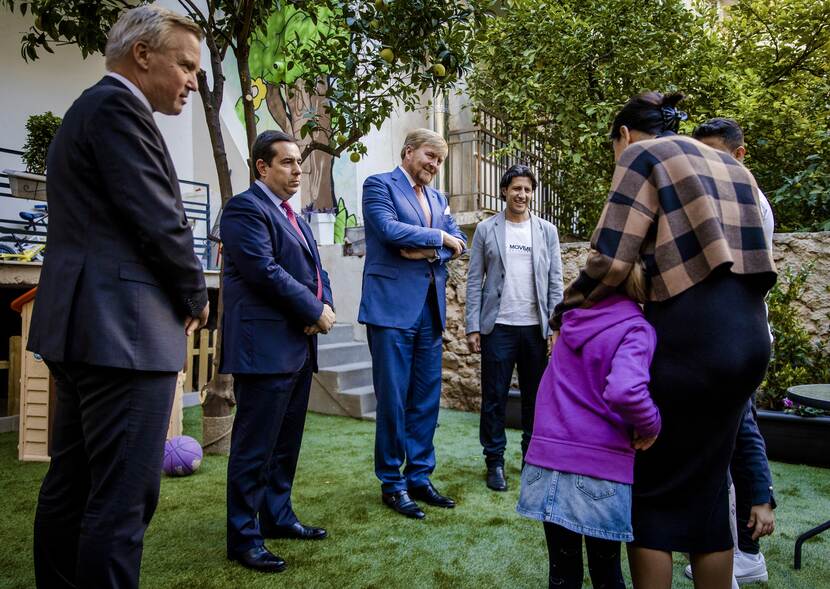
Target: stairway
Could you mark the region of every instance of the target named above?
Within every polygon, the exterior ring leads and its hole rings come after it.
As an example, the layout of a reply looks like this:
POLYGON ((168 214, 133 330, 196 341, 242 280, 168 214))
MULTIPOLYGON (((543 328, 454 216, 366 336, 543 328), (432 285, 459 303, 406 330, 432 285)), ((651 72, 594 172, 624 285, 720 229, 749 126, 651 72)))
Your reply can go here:
POLYGON ((324 414, 348 416, 360 419, 374 420, 376 401, 372 384, 372 364, 367 342, 355 341, 351 324, 337 323, 328 334, 318 336, 318 362, 319 372, 314 374, 310 393, 309 410, 324 414))

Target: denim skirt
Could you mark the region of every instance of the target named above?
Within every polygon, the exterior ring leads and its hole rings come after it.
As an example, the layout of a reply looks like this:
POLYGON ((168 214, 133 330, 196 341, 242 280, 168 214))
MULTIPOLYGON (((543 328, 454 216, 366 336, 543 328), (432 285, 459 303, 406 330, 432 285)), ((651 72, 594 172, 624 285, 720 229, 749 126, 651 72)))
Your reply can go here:
POLYGON ((557 524, 576 533, 607 540, 629 542, 633 540, 631 517, 632 493, 631 485, 599 479, 584 475, 563 472, 526 464, 522 473, 520 495, 517 509, 518 513, 529 518, 557 524))

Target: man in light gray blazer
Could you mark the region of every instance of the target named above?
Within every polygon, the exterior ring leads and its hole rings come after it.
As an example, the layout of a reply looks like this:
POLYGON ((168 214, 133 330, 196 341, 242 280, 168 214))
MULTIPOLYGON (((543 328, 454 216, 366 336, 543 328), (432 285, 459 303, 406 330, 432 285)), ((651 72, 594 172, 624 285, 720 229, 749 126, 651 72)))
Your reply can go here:
POLYGON ((477 225, 472 242, 466 296, 466 326, 467 342, 471 352, 481 353, 482 403, 480 425, 480 438, 487 467, 487 486, 494 491, 505 491, 507 487, 504 471, 504 451, 506 446, 505 417, 507 398, 514 367, 517 368, 521 393, 522 453, 524 459, 532 433, 536 393, 547 362, 547 348, 551 336, 548 320, 555 306, 561 301, 563 292, 561 255, 557 230, 552 224, 531 213, 529 207, 537 181, 532 171, 525 165, 514 165, 507 170, 500 182, 501 198, 506 201, 505 210, 477 225))

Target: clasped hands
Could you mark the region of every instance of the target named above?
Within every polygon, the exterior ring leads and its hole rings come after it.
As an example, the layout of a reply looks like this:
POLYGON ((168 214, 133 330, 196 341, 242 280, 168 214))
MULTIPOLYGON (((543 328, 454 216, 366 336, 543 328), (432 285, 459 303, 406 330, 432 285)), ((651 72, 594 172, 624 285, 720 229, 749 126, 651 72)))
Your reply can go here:
POLYGON ((335 323, 335 314, 332 308, 326 303, 324 303, 322 312, 316 323, 305 327, 303 332, 307 335, 315 335, 319 333, 327 334, 335 323))
MULTIPOLYGON (((436 250, 432 248, 401 248, 400 255, 407 259, 414 260, 425 259, 432 260, 436 255, 436 250)), ((442 230, 442 245, 447 247, 453 251, 452 259, 456 258, 462 254, 464 249, 464 242, 442 230)))

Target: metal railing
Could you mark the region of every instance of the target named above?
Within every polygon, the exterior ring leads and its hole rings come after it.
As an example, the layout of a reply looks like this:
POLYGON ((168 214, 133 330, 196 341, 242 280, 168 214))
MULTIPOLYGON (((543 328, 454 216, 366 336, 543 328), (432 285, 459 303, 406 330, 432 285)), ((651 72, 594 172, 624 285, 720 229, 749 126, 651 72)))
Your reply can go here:
MULTIPOLYGON (((212 244, 208 238, 211 217, 210 198, 210 185, 206 183, 180 179, 179 183, 184 207, 194 235, 194 249, 204 268, 213 270, 217 267, 212 255, 212 244)), ((45 241, 45 228, 26 228, 27 222, 20 219, 8 219, 0 218, 0 243, 15 244, 18 240, 29 244, 45 241)), ((13 198, 17 201, 34 205, 37 201, 22 200, 12 195, 9 176, 1 170, 8 169, 23 169, 22 151, 0 147, 0 199, 13 198)))
POLYGON ((552 177, 556 170, 555 156, 545 152, 542 140, 528 133, 516 133, 510 126, 497 116, 484 110, 478 110, 474 128, 450 131, 448 135, 449 200, 452 212, 479 211, 500 212, 504 207, 504 202, 500 197, 499 181, 504 172, 512 165, 521 163, 529 166, 537 177, 538 183, 530 208, 536 214, 558 226, 562 225, 560 197, 544 179, 552 177))

